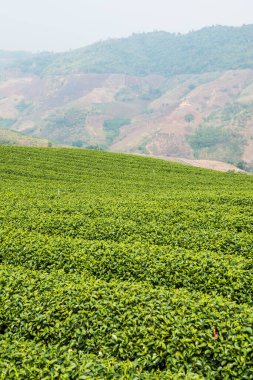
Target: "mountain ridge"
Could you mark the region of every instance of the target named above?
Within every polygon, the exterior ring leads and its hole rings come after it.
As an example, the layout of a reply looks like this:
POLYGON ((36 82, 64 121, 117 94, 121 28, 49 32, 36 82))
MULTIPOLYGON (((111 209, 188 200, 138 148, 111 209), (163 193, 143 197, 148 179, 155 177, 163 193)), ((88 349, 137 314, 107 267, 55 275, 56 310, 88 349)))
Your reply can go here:
POLYGON ((22 59, 21 71, 30 72, 41 75, 62 74, 73 72, 120 73, 131 75, 139 75, 158 74, 167 76, 179 74, 186 74, 233 69, 252 68, 253 54, 253 48, 251 42, 253 38, 253 24, 236 27, 218 25, 204 28, 184 34, 159 31, 144 33, 135 33, 128 37, 106 40, 66 52, 60 53, 45 52, 34 54, 26 59, 22 59))

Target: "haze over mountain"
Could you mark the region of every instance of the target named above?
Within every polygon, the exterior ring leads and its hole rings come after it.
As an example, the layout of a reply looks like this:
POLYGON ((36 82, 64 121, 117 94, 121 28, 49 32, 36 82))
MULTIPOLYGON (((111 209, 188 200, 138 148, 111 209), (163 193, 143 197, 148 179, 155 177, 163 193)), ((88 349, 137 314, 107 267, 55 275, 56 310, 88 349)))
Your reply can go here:
POLYGON ((9 0, 3 2, 1 9, 0 38, 0 49, 34 51, 66 51, 110 38, 117 38, 126 37, 133 33, 150 32, 157 30, 163 30, 169 32, 186 33, 192 30, 197 30, 209 25, 228 25, 239 26, 252 23, 253 5, 252 0, 179 0, 175 1, 169 0, 130 0, 126 1, 112 0, 53 0, 9 0))
POLYGON ((0 112, 1 144, 18 143, 18 138, 8 136, 8 130, 19 132, 31 138, 35 137, 44 139, 42 144, 52 143, 117 151, 190 158, 221 160, 237 164, 242 161, 253 163, 253 25, 245 25, 239 28, 219 26, 210 27, 186 34, 176 34, 161 32, 135 34, 128 38, 109 40, 64 53, 44 53, 36 54, 21 52, 0 52, 0 112))

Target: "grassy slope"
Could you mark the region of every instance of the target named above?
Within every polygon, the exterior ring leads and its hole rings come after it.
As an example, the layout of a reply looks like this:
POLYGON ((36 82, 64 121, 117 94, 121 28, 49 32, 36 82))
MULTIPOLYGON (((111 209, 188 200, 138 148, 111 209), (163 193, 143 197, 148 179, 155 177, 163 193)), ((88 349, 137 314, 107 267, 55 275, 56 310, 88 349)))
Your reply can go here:
POLYGON ((253 312, 252 203, 253 178, 249 176, 229 173, 224 174, 147 158, 82 150, 0 147, 1 204, 0 213, 1 300, 0 305, 0 378, 69 378, 73 379, 116 378, 168 378, 228 379, 252 378, 252 322, 253 312), (213 326, 218 326, 219 338, 215 340, 212 333, 213 326))

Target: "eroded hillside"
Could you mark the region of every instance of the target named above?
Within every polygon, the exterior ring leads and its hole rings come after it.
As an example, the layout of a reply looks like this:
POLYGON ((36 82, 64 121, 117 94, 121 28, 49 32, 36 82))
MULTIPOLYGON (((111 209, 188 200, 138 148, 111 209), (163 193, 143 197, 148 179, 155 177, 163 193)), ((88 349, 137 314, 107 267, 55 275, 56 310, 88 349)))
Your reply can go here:
POLYGON ((11 72, 0 80, 0 126, 32 136, 52 141, 53 143, 118 151, 201 159, 213 159, 236 163, 242 161, 253 162, 253 70, 246 69, 191 75, 180 75, 169 78, 156 75, 141 77, 118 74, 81 73, 40 77, 36 75, 11 72))
POLYGON ((33 54, 21 52, 8 52, 0 51, 0 127, 11 130, 55 144, 127 152, 177 157, 188 159, 216 160, 236 164, 253 163, 253 52, 251 43, 253 36, 253 25, 245 25, 239 28, 216 26, 202 29, 185 35, 162 32, 135 34, 127 38, 103 41, 90 46, 64 53, 43 53, 33 54))

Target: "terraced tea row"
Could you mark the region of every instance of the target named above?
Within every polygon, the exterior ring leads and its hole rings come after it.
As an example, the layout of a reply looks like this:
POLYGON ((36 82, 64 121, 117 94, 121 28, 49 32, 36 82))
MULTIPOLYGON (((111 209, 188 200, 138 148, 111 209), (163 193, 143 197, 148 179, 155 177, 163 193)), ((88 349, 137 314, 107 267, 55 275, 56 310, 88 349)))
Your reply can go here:
POLYGON ((121 361, 129 360, 138 362, 143 371, 150 371, 167 369, 175 373, 188 371, 210 377, 218 372, 221 377, 229 372, 231 377, 242 374, 250 378, 252 371, 251 365, 253 358, 251 349, 252 335, 253 309, 227 301, 220 297, 211 297, 196 291, 178 290, 167 291, 162 287, 154 288, 146 282, 137 284, 116 281, 108 282, 93 279, 81 274, 66 274, 60 271, 51 273, 23 271, 23 268, 1 267, 1 313, 2 317, 1 332, 8 338, 15 340, 21 339, 64 347, 87 354, 93 354, 103 358, 111 357, 121 361), (212 330, 214 325, 218 326, 219 341, 214 340, 212 330))
POLYGON ((252 364, 253 282, 253 177, 231 173, 223 174, 147 158, 82 150, 1 147, 0 176, 0 368, 0 379, 70 379, 253 379, 252 364))
POLYGON ((21 265, 26 268, 50 271, 57 269, 63 269, 66 273, 73 272, 80 273, 84 272, 101 279, 108 281, 115 279, 126 281, 147 281, 155 286, 164 286, 168 288, 178 288, 185 287, 192 290, 200 290, 206 293, 219 294, 239 302, 246 302, 253 306, 253 258, 248 259, 239 255, 222 255, 216 252, 204 251, 196 252, 180 248, 176 249, 172 246, 158 246, 140 243, 118 243, 111 241, 94 241, 57 236, 48 236, 32 232, 27 233, 23 231, 16 230, 13 234, 3 233, 0 239, 1 244, 0 251, 2 264, 21 265))

